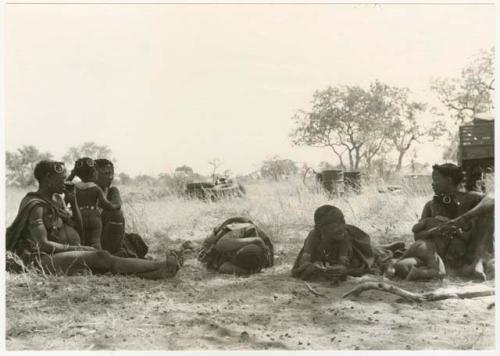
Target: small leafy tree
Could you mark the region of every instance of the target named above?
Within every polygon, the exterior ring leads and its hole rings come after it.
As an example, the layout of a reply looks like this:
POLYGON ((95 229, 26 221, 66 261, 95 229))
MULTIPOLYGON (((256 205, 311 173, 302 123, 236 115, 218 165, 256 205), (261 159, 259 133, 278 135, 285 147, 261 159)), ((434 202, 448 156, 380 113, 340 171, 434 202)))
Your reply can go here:
POLYGON ((223 163, 221 159, 217 158, 213 158, 213 159, 208 162, 208 163, 212 168, 212 178, 215 182, 215 178, 217 170, 221 167, 223 163))
POLYGON ((104 145, 99 145, 94 142, 86 142, 79 146, 69 148, 65 155, 64 155, 62 159, 67 165, 72 167, 73 163, 78 159, 82 157, 89 157, 93 159, 104 158, 115 161, 112 157, 112 152, 110 148, 104 145))
POLYGON ((462 69, 461 74, 459 78, 437 78, 431 81, 431 89, 435 91, 439 99, 449 112, 456 120, 460 124, 470 121, 478 114, 491 112, 494 110, 495 92, 495 70, 494 65, 495 61, 494 48, 487 50, 480 50, 466 67, 462 69))
POLYGON ((192 168, 186 165, 182 165, 184 166, 177 167, 174 172, 175 172, 175 174, 181 173, 179 174, 184 174, 187 176, 193 176, 194 172, 192 168))
POLYGON ((27 187, 35 185, 34 170, 36 164, 40 161, 46 159, 51 159, 52 155, 48 152, 42 153, 34 146, 24 146, 13 152, 6 151, 6 184, 21 187, 27 187))
POLYGON ((124 185, 128 185, 132 183, 132 178, 128 175, 127 174, 122 172, 118 176, 120 183, 124 185))
POLYGON ((286 176, 297 174, 298 168, 296 164, 292 160, 288 159, 281 159, 276 156, 269 160, 263 161, 260 172, 263 177, 275 180, 279 180, 286 176))
POLYGON ((409 90, 405 88, 394 88, 393 93, 393 108, 390 115, 390 121, 386 133, 389 143, 397 153, 397 162, 395 170, 399 172, 402 168, 404 156, 415 143, 421 143, 424 141, 433 141, 444 134, 445 128, 441 120, 434 120, 425 124, 423 114, 431 115, 426 110, 426 104, 409 100, 409 90))

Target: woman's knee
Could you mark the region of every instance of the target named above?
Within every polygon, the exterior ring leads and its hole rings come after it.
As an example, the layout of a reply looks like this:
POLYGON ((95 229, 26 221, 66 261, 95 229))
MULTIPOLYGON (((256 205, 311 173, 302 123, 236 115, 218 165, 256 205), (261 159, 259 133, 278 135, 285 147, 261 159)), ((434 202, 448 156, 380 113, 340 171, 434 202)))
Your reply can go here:
POLYGON ((96 265, 95 267, 104 271, 111 271, 114 269, 115 259, 108 251, 104 250, 99 250, 94 252, 94 257, 96 261, 96 265))

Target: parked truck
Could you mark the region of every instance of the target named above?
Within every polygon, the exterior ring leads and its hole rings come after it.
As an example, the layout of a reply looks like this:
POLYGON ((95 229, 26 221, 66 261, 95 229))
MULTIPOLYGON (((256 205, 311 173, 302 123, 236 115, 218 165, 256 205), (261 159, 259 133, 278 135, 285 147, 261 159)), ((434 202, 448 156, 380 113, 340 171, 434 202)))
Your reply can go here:
POLYGON ((487 174, 491 174, 494 170, 494 121, 492 116, 487 118, 475 118, 471 124, 461 126, 459 129, 459 137, 458 160, 466 175, 466 190, 484 190, 484 182, 487 174))

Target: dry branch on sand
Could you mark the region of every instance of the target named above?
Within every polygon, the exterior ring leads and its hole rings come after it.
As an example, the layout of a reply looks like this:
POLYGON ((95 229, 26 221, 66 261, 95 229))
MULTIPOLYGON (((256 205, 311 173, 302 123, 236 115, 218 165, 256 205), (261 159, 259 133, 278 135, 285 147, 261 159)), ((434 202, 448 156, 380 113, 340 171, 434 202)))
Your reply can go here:
POLYGON ((319 296, 324 297, 325 295, 316 291, 308 282, 305 282, 305 284, 309 291, 313 294, 317 296, 319 296))
POLYGON ((343 295, 343 299, 352 296, 358 296, 365 291, 370 290, 378 290, 399 296, 406 300, 414 302, 433 301, 454 298, 459 298, 463 299, 495 295, 495 291, 490 289, 490 290, 464 292, 435 291, 420 293, 411 292, 396 286, 382 282, 366 282, 357 286, 347 293, 343 295))

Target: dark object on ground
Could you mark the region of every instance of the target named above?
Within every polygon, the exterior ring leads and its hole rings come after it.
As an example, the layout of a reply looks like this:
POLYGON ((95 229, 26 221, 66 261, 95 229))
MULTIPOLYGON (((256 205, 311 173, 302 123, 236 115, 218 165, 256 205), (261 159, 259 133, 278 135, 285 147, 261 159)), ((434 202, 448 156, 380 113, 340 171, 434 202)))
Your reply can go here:
POLYGON ((224 198, 237 197, 243 197, 246 193, 244 187, 240 184, 233 181, 229 180, 227 181, 212 183, 207 182, 189 183, 186 185, 186 189, 185 194, 193 198, 204 199, 214 201, 224 198))
POLYGON ((341 170, 325 170, 320 173, 316 174, 316 179, 324 188, 326 190, 331 194, 338 196, 344 194, 344 172, 341 170))
POLYGON ((459 298, 463 299, 495 295, 495 291, 490 289, 490 290, 467 292, 455 292, 457 293, 442 291, 444 292, 435 292, 435 291, 423 293, 415 293, 387 283, 381 282, 366 282, 357 286, 347 293, 343 295, 343 299, 352 296, 358 296, 365 291, 370 290, 378 290, 399 296, 406 300, 413 302, 434 301, 453 298, 459 298))
POLYGON ((402 192, 403 190, 402 186, 398 185, 393 185, 383 188, 379 188, 378 191, 380 193, 390 193, 397 194, 402 192))
POLYGON ((136 233, 125 233, 122 248, 115 255, 119 257, 125 257, 145 259, 149 248, 148 247, 141 236, 136 233))

